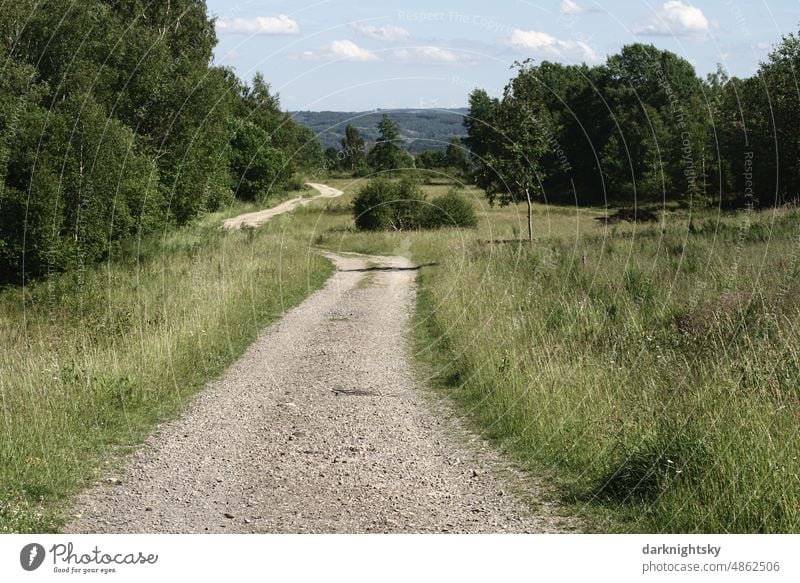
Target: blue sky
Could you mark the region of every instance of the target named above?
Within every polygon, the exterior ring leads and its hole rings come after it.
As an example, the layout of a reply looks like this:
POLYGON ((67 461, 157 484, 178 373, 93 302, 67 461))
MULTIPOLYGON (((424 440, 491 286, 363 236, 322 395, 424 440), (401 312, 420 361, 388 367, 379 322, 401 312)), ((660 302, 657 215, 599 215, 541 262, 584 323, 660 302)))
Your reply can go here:
POLYGON ((714 71, 719 62, 733 75, 750 76, 781 36, 800 29, 800 0, 669 0, 665 1, 621 0, 516 0, 450 1, 422 0, 384 1, 242 0, 235 2, 208 0, 209 12, 217 18, 216 63, 232 67, 242 79, 249 79, 259 71, 280 95, 286 110, 362 111, 377 108, 422 107, 462 107, 471 88, 481 87, 498 96, 512 72, 508 69, 514 62, 528 57, 568 63, 600 63, 626 43, 645 42, 673 51, 690 61, 701 75, 714 71))

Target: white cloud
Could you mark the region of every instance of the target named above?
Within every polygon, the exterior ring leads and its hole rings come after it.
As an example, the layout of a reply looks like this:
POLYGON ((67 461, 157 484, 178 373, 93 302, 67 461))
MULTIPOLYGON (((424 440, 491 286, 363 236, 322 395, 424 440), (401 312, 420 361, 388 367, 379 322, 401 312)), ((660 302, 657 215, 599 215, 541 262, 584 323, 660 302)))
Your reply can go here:
POLYGON ((702 36, 711 31, 711 24, 700 9, 689 4, 685 4, 680 0, 669 0, 663 4, 659 10, 646 22, 634 25, 632 29, 635 34, 646 35, 690 36, 702 36))
POLYGON ((580 6, 573 0, 562 0, 560 9, 562 13, 570 15, 576 15, 581 13, 584 9, 580 6))
POLYGON ((277 16, 260 16, 245 18, 238 17, 228 20, 222 19, 216 20, 216 30, 221 33, 277 35, 296 34, 300 32, 300 28, 297 22, 285 15, 277 16))
POLYGON ((571 40, 561 40, 545 32, 529 31, 514 29, 507 43, 516 48, 530 52, 534 56, 548 58, 578 59, 593 63, 599 62, 603 59, 585 41, 571 40))
POLYGON ((333 60, 353 62, 365 62, 378 60, 378 56, 373 52, 358 46, 357 44, 350 40, 338 40, 330 43, 321 49, 305 51, 295 56, 298 58, 312 60, 333 60))
POLYGON ((384 26, 380 27, 355 22, 350 24, 350 28, 362 36, 369 38, 386 41, 400 41, 408 39, 411 34, 407 29, 396 26, 384 26))
POLYGON ((392 55, 396 60, 405 62, 409 61, 429 63, 450 64, 458 63, 462 61, 460 55, 452 51, 438 47, 432 46, 422 46, 420 47, 398 49, 392 52, 392 55))

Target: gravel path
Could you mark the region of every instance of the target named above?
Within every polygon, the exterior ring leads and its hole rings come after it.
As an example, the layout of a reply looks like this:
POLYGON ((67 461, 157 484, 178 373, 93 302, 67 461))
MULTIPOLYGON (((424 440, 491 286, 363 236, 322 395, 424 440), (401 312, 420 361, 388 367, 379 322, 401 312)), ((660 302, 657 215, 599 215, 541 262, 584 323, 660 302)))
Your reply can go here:
POLYGON ((405 333, 414 302, 415 268, 404 258, 346 255, 329 255, 339 268, 326 286, 265 331, 240 360, 198 396, 180 419, 163 425, 127 462, 124 472, 108 477, 79 496, 68 532, 141 533, 185 533, 549 532, 581 529, 578 521, 558 516, 558 508, 542 499, 541 488, 529 476, 519 474, 484 442, 463 428, 449 406, 436 400, 412 376, 405 333))
POLYGON ((299 197, 288 200, 274 207, 260 211, 238 215, 222 222, 225 229, 238 229, 244 226, 257 227, 263 224, 273 217, 293 210, 299 206, 304 206, 315 200, 322 198, 335 198, 342 195, 343 191, 323 184, 311 183, 305 183, 320 193, 312 197, 299 197))

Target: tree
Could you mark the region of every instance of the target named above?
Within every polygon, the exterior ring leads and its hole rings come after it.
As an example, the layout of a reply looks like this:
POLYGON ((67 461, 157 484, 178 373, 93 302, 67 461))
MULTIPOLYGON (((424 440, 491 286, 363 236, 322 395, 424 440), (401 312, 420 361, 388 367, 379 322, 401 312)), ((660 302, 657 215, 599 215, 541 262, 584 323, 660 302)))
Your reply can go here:
POLYGON ((497 129, 495 125, 495 118, 499 103, 497 99, 491 98, 484 89, 474 89, 469 96, 469 113, 464 117, 463 122, 467 132, 467 137, 463 140, 470 153, 473 165, 477 172, 485 172, 487 168, 485 161, 486 156, 491 149, 493 142, 498 138, 497 129))
POLYGON ((586 99, 586 92, 591 90, 589 75, 591 70, 585 65, 566 65, 544 61, 536 67, 535 75, 543 89, 540 96, 548 115, 539 120, 542 132, 548 143, 547 150, 539 161, 543 170, 544 197, 549 201, 575 203, 575 191, 573 185, 583 179, 583 184, 592 184, 580 189, 582 201, 592 202, 596 196, 592 180, 595 176, 594 143, 587 139, 586 129, 594 126, 602 107, 586 99))
POLYGON ((331 146, 324 150, 325 164, 325 168, 328 170, 337 170, 340 166, 340 151, 334 147, 331 146))
MULTIPOLYGON (((762 64, 755 76, 737 85, 741 102, 741 111, 734 109, 742 118, 746 135, 741 140, 746 150, 754 158, 752 166, 755 184, 764 195, 761 204, 782 204, 800 199, 800 139, 797 132, 800 104, 797 77, 800 66, 800 37, 789 33, 776 45, 762 64)), ((736 164, 741 167, 742 151, 736 164)))
POLYGON ((599 90, 610 112, 602 123, 604 137, 599 138, 604 154, 601 165, 620 172, 608 172, 609 184, 616 195, 625 199, 665 197, 666 192, 689 203, 701 193, 707 129, 707 112, 702 95, 702 85, 690 63, 672 52, 660 50, 651 45, 635 44, 625 46, 619 54, 609 57, 607 64, 599 69, 599 90), (623 166, 618 165, 620 159, 626 161, 623 166))
POLYGON ((447 167, 466 172, 469 167, 469 160, 460 139, 457 137, 452 137, 449 141, 444 157, 444 165, 447 167))
POLYGON ((312 132, 298 126, 280 107, 279 98, 259 74, 248 87, 228 69, 212 66, 212 52, 217 40, 205 2, 197 0, 172 0, 165 2, 86 0, 74 4, 57 0, 19 0, 0 9, 0 280, 5 282, 65 269, 79 262, 89 263, 109 253, 121 238, 143 234, 167 223, 184 224, 233 200, 232 187, 246 198, 257 198, 274 189, 287 187, 301 170, 323 164, 321 147, 312 132))
POLYGON ((318 137, 312 129, 307 127, 298 125, 296 129, 297 150, 293 154, 290 161, 296 168, 308 170, 312 175, 317 175, 326 162, 325 152, 318 137))
POLYGON ((490 203, 498 202, 503 205, 525 200, 527 204, 528 238, 533 242, 532 201, 541 190, 543 176, 539 161, 548 146, 541 130, 540 120, 545 114, 542 96, 543 87, 535 77, 535 69, 527 62, 517 64, 518 75, 506 86, 502 99, 496 107, 491 120, 492 133, 488 134, 488 142, 481 145, 482 156, 478 160, 476 178, 478 185, 485 189, 490 203))
POLYGON ((520 100, 534 109, 531 115, 547 147, 532 157, 533 145, 515 153, 506 142, 523 140, 529 128, 514 121, 515 114, 507 110, 508 93, 499 102, 478 88, 469 95, 470 111, 464 120, 475 182, 497 193, 514 189, 503 185, 504 178, 520 173, 505 166, 522 155, 536 160, 539 193, 548 200, 573 200, 580 204, 615 203, 626 206, 644 200, 677 201, 685 205, 709 204, 714 196, 738 205, 786 204, 800 198, 800 138, 795 130, 800 103, 795 74, 800 67, 800 38, 789 34, 778 44, 753 78, 730 80, 722 70, 701 81, 690 63, 676 54, 643 44, 627 45, 600 66, 567 66, 546 61, 517 75, 512 95, 520 94, 520 80, 529 79, 527 94, 536 96, 520 100))
POLYGON ((233 130, 233 136, 231 140, 231 148, 230 165, 234 180, 234 191, 237 198, 248 201, 261 201, 268 197, 275 187, 275 181, 282 173, 287 164, 283 154, 280 150, 272 146, 271 137, 262 128, 251 120, 238 121, 238 127, 233 130))
POLYGON ((376 143, 368 155, 367 161, 372 168, 379 171, 394 170, 406 167, 413 167, 413 158, 399 147, 398 144, 401 140, 399 126, 385 113, 377 126, 379 135, 376 143))
POLYGON ((354 171, 360 163, 366 160, 366 148, 364 140, 355 126, 348 124, 345 130, 345 135, 341 140, 342 151, 346 160, 349 162, 350 170, 354 171))
POLYGON ((428 169, 444 168, 446 165, 444 152, 440 150, 426 150, 417 155, 416 162, 417 167, 428 169))

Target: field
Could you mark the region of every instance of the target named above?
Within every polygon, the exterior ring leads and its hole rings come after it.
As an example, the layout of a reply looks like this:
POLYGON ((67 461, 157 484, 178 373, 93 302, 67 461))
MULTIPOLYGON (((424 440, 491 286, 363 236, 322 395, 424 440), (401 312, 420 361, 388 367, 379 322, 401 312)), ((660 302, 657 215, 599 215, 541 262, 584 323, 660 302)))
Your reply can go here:
MULTIPOLYGON (((553 478, 577 510, 592 516, 599 530, 650 532, 797 532, 800 528, 800 436, 800 361, 798 357, 800 214, 794 210, 721 214, 711 209, 663 211, 657 223, 605 225, 605 210, 538 206, 535 212, 536 244, 508 242, 526 231, 523 207, 489 208, 483 205, 478 233, 459 231, 371 236, 341 230, 317 236, 316 243, 337 248, 410 254, 420 265, 419 310, 415 332, 417 358, 431 367, 434 383, 460 403, 475 425, 537 473, 553 478)), ((467 190, 477 203, 483 203, 478 191, 467 190)))
MULTIPOLYGON (((658 532, 798 532, 800 528, 798 314, 800 212, 790 210, 720 214, 711 209, 661 211, 659 223, 605 225, 605 210, 536 205, 533 246, 517 240, 527 232, 524 207, 489 208, 478 190, 465 189, 479 207, 480 226, 474 231, 358 233, 353 230, 349 202, 363 181, 331 180, 326 183, 347 192, 341 199, 318 201, 254 230, 226 234, 216 228, 223 214, 209 216, 197 225, 128 250, 109 264, 0 294, 2 412, 0 531, 43 531, 58 527, 65 498, 94 477, 97 468, 142 439, 154 422, 175 415, 190 395, 234 360, 265 324, 322 284, 332 268, 314 252, 316 248, 409 256, 419 265, 418 311, 412 333, 419 369, 438 390, 454 399, 477 428, 538 475, 549 477, 575 511, 590 517, 598 530, 658 532)), ((429 195, 444 193, 451 186, 443 182, 425 187, 429 195)))

